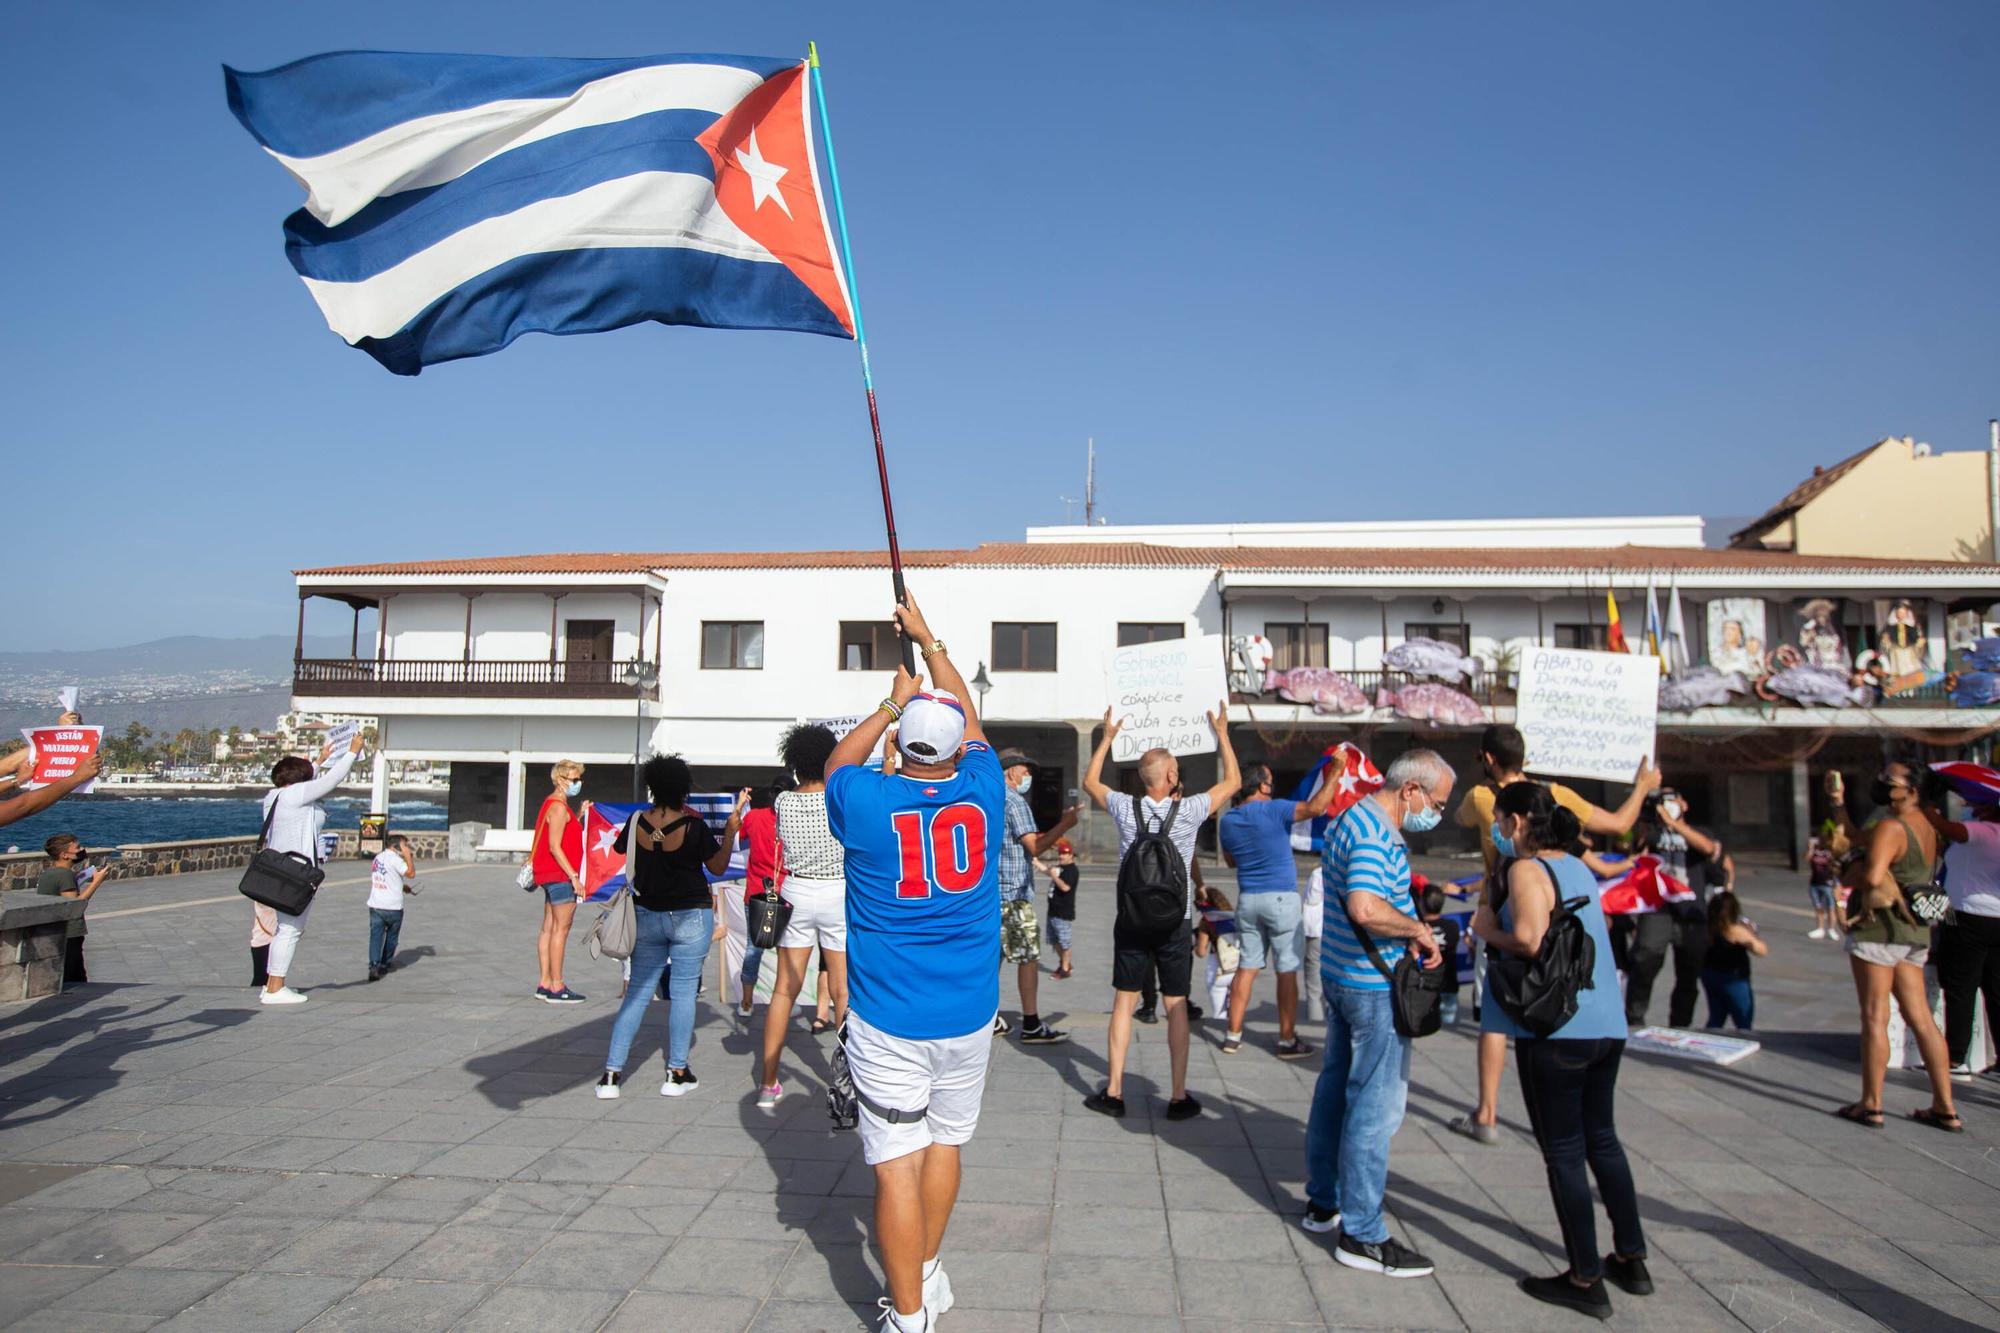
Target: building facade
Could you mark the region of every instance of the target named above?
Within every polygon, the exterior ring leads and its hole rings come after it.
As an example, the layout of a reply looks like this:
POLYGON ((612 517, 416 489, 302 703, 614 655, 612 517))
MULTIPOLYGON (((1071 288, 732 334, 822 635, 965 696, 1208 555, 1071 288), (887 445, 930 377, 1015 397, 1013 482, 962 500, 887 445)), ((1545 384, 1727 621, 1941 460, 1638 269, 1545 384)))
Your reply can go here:
POLYGON ((1857 555, 1950 561, 1988 562, 2000 558, 1995 542, 1996 517, 2000 515, 2000 425, 1992 425, 1993 443, 1989 450, 1939 452, 1911 438, 1887 438, 1829 467, 1819 467, 1772 508, 1730 537, 1731 546, 1814 555, 1857 555))
MULTIPOLYGON (((1643 636, 1647 587, 1680 593, 1688 658, 1728 668, 1754 650, 1760 680, 1809 649, 1818 663, 1845 660, 1857 681, 1852 707, 1806 706, 1761 689, 1661 719, 1661 760, 1701 817, 1744 847, 1793 848, 1810 817, 1810 766, 1831 759, 1851 768, 1878 763, 1886 745, 1976 745, 2000 713, 1951 705, 1948 643, 1970 615, 1976 631, 1994 623, 2000 566, 1703 548, 1698 518, 1483 523, 1265 525, 1032 529, 1024 542, 904 553, 908 584, 961 667, 990 683, 979 703, 996 741, 1022 746, 1041 763, 1034 803, 1051 819, 1078 782, 1104 710, 1107 660, 1121 644, 1216 633, 1237 648, 1231 731, 1240 755, 1271 762, 1285 782, 1337 739, 1358 739, 1383 759, 1414 743, 1435 746, 1467 773, 1478 728, 1413 722, 1387 706, 1336 716, 1278 698, 1262 668, 1323 667, 1347 677, 1371 701, 1413 679, 1384 668, 1384 653, 1419 636, 1452 645, 1478 663, 1462 688, 1484 721, 1513 719, 1513 672, 1521 646, 1604 647, 1607 591, 1619 602, 1627 635, 1643 636), (1904 668, 1914 653, 1925 669, 1878 689, 1885 644, 1904 668)), ((389 759, 451 763, 451 822, 481 824, 485 851, 521 851, 554 760, 584 761, 587 797, 629 800, 635 753, 680 751, 711 789, 769 779, 783 729, 799 721, 868 711, 896 662, 886 555, 877 552, 539 555, 299 570, 300 603, 329 597, 379 621, 350 658, 298 660, 294 706, 306 712, 373 715, 389 759)), ((1191 787, 1213 771, 1212 757, 1183 764, 1191 787)), ((1089 847, 1109 836, 1101 819, 1085 830, 1089 847)))

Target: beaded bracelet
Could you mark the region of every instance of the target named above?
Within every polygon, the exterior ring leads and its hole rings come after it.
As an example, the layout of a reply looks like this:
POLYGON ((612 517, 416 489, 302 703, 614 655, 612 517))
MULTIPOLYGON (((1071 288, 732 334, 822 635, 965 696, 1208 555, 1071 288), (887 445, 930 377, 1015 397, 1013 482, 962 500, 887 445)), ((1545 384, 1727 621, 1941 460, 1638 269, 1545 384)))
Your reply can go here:
POLYGON ((891 698, 885 697, 878 705, 878 710, 886 710, 890 714, 892 721, 900 720, 903 711, 891 698))

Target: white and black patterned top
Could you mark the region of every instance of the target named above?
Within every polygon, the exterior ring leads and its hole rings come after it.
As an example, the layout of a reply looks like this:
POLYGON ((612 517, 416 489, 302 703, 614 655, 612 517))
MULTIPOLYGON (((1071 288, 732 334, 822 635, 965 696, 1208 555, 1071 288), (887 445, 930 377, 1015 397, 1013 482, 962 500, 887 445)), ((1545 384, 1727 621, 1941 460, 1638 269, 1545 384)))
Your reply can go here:
POLYGON ((784 792, 776 798, 775 807, 778 836, 788 874, 814 879, 837 880, 844 878, 844 850, 828 826, 825 793, 821 792, 784 792))

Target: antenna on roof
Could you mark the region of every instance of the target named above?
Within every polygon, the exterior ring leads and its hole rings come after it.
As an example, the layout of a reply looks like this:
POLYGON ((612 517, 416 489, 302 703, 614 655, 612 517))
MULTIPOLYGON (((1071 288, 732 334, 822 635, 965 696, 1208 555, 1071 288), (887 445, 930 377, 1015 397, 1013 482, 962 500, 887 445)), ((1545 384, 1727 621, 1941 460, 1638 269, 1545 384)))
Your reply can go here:
POLYGON ((1094 475, 1094 437, 1087 437, 1087 458, 1086 483, 1084 495, 1085 521, 1086 526, 1094 525, 1096 521, 1095 516, 1096 505, 1094 475))

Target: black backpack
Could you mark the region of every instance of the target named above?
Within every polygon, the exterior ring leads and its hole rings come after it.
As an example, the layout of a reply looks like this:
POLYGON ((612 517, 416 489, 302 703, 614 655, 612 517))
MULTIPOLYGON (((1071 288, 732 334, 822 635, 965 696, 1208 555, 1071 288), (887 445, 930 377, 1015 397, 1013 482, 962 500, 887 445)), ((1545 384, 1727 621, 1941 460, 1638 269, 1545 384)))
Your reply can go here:
MULTIPOLYGON (((1549 1037, 1576 1015, 1579 992, 1594 985, 1596 945, 1577 911, 1590 902, 1585 896, 1562 900, 1551 869, 1533 857, 1542 867, 1556 890, 1557 902, 1537 953, 1532 959, 1495 950, 1487 969, 1487 988, 1494 1003, 1532 1037, 1549 1037)), ((1509 866, 1501 870, 1499 892, 1493 904, 1496 916, 1504 896, 1509 866)))
POLYGON ((1187 871, 1181 855, 1168 836, 1177 816, 1180 800, 1173 801, 1158 830, 1148 830, 1139 797, 1131 796, 1135 835, 1120 864, 1117 883, 1117 923, 1122 932, 1148 938, 1158 938, 1173 934, 1187 917, 1187 871))

